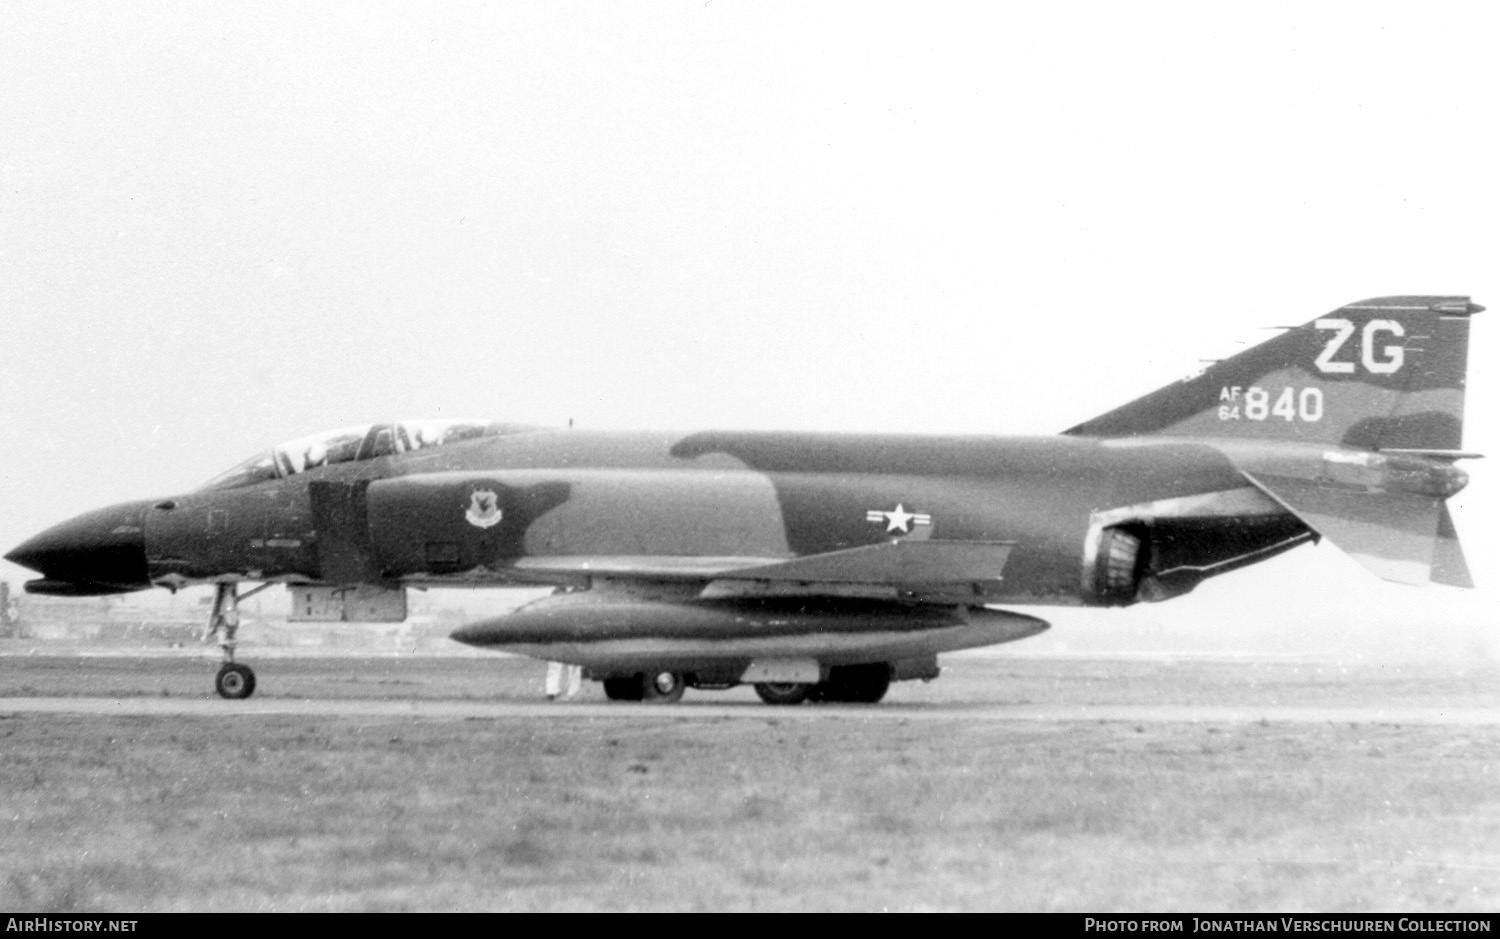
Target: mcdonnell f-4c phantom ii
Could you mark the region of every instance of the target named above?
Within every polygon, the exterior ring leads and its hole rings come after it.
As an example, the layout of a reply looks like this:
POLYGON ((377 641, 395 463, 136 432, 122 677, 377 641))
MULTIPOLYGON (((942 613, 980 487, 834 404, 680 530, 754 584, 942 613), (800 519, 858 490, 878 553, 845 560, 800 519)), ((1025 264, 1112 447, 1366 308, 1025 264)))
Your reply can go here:
POLYGON ((955 437, 756 432, 612 432, 478 422, 395 422, 344 429, 273 446, 190 493, 91 511, 35 536, 6 557, 43 575, 25 585, 31 593, 74 596, 216 584, 209 626, 225 650, 216 690, 229 699, 252 694, 255 674, 233 659, 240 584, 289 585, 295 620, 400 621, 409 587, 552 585, 554 594, 504 615, 462 626, 452 637, 463 643, 579 665, 615 700, 676 701, 688 686, 711 689, 750 683, 767 703, 879 701, 892 681, 938 676, 938 653, 1022 639, 1048 628, 1044 621, 996 605, 1121 606, 1182 596, 1204 580, 1325 537, 1387 581, 1472 586, 1446 501, 1466 485, 1461 439, 1470 316, 1483 308, 1456 296, 1399 296, 1352 303, 1053 437, 955 437))

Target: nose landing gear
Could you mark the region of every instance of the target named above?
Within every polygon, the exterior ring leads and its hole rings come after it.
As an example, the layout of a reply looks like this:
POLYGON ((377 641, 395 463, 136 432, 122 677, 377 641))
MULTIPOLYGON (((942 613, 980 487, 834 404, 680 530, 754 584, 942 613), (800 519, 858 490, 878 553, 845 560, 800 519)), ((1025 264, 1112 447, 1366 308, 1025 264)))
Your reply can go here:
POLYGON ((215 678, 215 689, 220 696, 227 699, 246 699, 255 692, 256 680, 253 670, 246 665, 235 663, 234 658, 239 622, 238 601, 270 586, 267 582, 240 597, 237 592, 237 582, 217 584, 208 626, 203 637, 205 644, 217 636, 223 653, 223 662, 215 678))

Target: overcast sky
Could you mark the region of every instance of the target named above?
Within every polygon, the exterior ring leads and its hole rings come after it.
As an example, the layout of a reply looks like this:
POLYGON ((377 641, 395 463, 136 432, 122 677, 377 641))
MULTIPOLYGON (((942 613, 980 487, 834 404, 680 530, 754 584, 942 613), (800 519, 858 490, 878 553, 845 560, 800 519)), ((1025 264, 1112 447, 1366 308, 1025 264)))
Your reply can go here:
MULTIPOLYGON (((273 442, 340 425, 390 418, 476 416, 600 427, 730 427, 1037 434, 1059 431, 1267 336, 1259 327, 1305 321, 1358 298, 1420 292, 1467 294, 1498 309, 1474 320, 1467 447, 1495 454, 1500 292, 1500 84, 1494 72, 1500 20, 1485 4, 1081 4, 527 3, 14 3, 0 9, 0 403, 11 446, 0 464, 0 550, 85 508, 188 489, 273 442)), ((1180 620, 1257 612, 1354 626, 1364 617, 1430 617, 1429 625, 1490 623, 1499 591, 1493 461, 1466 464, 1475 482, 1452 503, 1480 591, 1385 586, 1328 547, 1301 550, 1150 612, 1180 620)), ((35 575, 0 564, 13 584, 35 575)))

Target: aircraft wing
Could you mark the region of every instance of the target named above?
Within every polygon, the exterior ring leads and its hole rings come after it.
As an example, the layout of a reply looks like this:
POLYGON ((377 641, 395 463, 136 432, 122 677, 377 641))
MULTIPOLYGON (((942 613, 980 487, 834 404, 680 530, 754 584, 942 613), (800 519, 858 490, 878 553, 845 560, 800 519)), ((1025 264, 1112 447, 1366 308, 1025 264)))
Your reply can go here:
POLYGON ((1263 472, 1244 472, 1246 478, 1316 532, 1332 542, 1382 579, 1419 586, 1430 581, 1461 587, 1473 587, 1449 512, 1440 498, 1422 494, 1335 486, 1312 480, 1263 472))
POLYGON ((889 542, 793 558, 636 556, 548 556, 519 558, 511 568, 518 576, 543 580, 588 576, 706 582, 702 595, 707 598, 753 595, 758 597, 828 595, 888 598, 899 592, 937 599, 955 596, 973 602, 1001 584, 1003 568, 1014 545, 1010 542, 969 542, 923 540, 889 542))
POLYGON ((742 579, 803 582, 860 582, 909 585, 981 584, 998 581, 1014 542, 921 540, 917 541, 896 541, 806 556, 769 565, 735 571, 731 576, 742 579))
POLYGON ((746 557, 627 555, 546 555, 519 558, 507 569, 523 576, 571 578, 591 576, 672 580, 709 580, 741 570, 750 569, 778 563, 779 559, 771 557, 746 557))

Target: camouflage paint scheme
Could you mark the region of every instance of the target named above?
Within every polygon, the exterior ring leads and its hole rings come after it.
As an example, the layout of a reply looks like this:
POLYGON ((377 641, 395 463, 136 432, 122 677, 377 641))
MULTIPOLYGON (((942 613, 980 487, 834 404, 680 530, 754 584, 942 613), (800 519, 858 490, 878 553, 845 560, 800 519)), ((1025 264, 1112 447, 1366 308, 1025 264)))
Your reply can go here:
POLYGON ((276 449, 195 492, 90 512, 38 535, 6 556, 43 574, 28 591, 79 595, 216 582, 230 607, 239 581, 361 589, 377 599, 409 586, 551 584, 559 593, 511 614, 465 626, 459 641, 586 665, 615 697, 675 697, 684 684, 722 687, 753 680, 771 701, 779 691, 845 700, 877 700, 889 679, 934 676, 939 652, 1021 638, 1047 628, 1043 621, 992 607, 1001 603, 1110 606, 1169 599, 1212 577, 1325 536, 1384 579, 1469 585, 1467 568, 1444 502, 1468 481, 1459 468, 1469 316, 1481 309, 1463 297, 1413 296, 1353 303, 1054 437, 955 437, 753 432, 611 432, 494 424, 466 428, 465 438, 423 447, 415 424, 374 425, 345 432, 337 462, 320 443, 301 455, 276 449))

